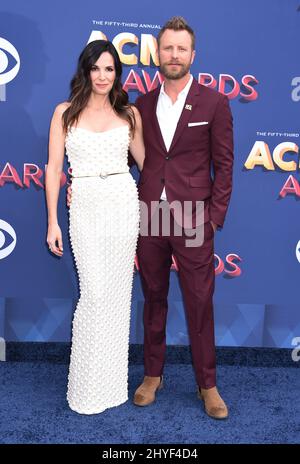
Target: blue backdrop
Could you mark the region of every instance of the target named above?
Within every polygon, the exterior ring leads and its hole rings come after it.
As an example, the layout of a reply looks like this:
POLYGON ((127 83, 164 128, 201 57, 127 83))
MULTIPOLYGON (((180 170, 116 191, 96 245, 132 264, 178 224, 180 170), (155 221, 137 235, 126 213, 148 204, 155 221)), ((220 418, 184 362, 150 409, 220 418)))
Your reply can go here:
MULTIPOLYGON (((234 119, 235 153, 233 193, 224 229, 216 234, 216 284, 215 299, 216 341, 218 345, 247 346, 291 347, 293 338, 300 335, 299 308, 300 238, 299 197, 299 129, 300 89, 299 54, 300 0, 254 0, 250 3, 241 0, 182 2, 175 7, 173 0, 133 2, 101 3, 95 0, 81 2, 52 0, 51 2, 5 0, 1 2, 0 26, 0 336, 7 340, 34 341, 70 341, 72 315, 79 297, 76 271, 68 240, 68 216, 66 202, 67 163, 66 158, 59 201, 59 222, 63 232, 64 256, 60 259, 49 253, 46 242, 47 216, 44 185, 49 123, 55 106, 68 97, 70 80, 74 72, 79 54, 88 41, 104 35, 119 48, 124 66, 123 82, 132 102, 142 92, 146 92, 159 83, 155 53, 155 38, 161 25, 173 15, 183 15, 196 31, 196 57, 191 71, 198 80, 229 95, 234 119)), ((169 304, 167 343, 172 344, 188 344, 188 336, 181 293, 176 270, 172 270, 169 304)), ((131 343, 143 342, 142 316, 143 302, 139 276, 137 271, 134 280, 131 326, 131 343)))

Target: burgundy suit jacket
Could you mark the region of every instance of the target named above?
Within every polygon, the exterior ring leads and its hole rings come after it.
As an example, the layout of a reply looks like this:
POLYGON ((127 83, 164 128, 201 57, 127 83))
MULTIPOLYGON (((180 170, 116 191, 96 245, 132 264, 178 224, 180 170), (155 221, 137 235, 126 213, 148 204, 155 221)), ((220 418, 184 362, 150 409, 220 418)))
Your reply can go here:
POLYGON ((160 88, 138 98, 135 105, 141 113, 145 146, 146 151, 144 165, 138 185, 140 200, 146 203, 150 209, 150 201, 159 201, 164 186, 169 203, 175 201, 204 201, 204 222, 211 220, 219 226, 223 226, 232 190, 233 148, 233 129, 232 116, 227 96, 198 83, 194 78, 176 129, 169 151, 166 150, 156 114, 156 109, 160 88), (189 123, 207 122, 207 124, 189 126, 189 123))

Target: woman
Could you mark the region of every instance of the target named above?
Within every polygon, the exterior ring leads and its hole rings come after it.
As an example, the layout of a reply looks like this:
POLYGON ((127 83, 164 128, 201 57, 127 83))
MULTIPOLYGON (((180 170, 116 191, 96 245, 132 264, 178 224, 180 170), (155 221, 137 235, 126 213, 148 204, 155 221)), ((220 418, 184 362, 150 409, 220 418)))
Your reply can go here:
POLYGON ((79 58, 77 71, 71 82, 70 101, 59 104, 55 110, 51 121, 49 142, 49 158, 46 177, 46 194, 48 210, 48 229, 47 242, 51 251, 59 257, 63 255, 62 233, 57 220, 57 205, 65 146, 72 171, 72 203, 69 210, 71 248, 73 252, 79 278, 80 297, 74 315, 72 330, 72 345, 68 381, 67 399, 71 409, 82 414, 94 414, 124 403, 128 398, 128 359, 131 295, 134 267, 134 262, 139 226, 139 204, 136 184, 129 171, 127 157, 129 148, 140 170, 143 168, 144 154, 141 117, 137 109, 128 103, 128 94, 122 89, 121 80, 122 66, 116 50, 110 41, 96 40, 86 46, 79 58))

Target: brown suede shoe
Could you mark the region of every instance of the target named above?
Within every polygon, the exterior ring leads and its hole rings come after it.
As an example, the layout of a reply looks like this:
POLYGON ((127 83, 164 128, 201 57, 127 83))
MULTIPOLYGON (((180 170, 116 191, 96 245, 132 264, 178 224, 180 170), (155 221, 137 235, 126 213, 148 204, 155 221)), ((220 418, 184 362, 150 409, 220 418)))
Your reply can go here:
POLYGON ((134 396, 133 403, 138 406, 147 406, 151 404, 155 401, 155 397, 156 391, 161 389, 163 386, 163 376, 155 377, 145 376, 143 382, 137 389, 134 396))
POLYGON ((200 389, 198 386, 198 397, 203 401, 206 414, 212 418, 220 420, 228 418, 228 411, 227 407, 225 403, 220 396, 216 388, 216 387, 209 389, 200 389))

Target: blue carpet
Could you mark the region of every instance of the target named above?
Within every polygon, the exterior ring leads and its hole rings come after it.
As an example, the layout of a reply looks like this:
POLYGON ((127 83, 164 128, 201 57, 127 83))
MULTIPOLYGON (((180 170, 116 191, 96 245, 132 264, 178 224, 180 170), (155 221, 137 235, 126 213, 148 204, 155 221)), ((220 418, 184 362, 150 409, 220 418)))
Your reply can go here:
POLYGON ((230 417, 225 421, 216 421, 208 417, 202 409, 202 402, 196 398, 194 376, 192 366, 184 364, 167 365, 165 369, 165 387, 158 393, 156 403, 146 408, 140 408, 133 405, 131 399, 136 388, 143 376, 143 365, 131 365, 129 373, 130 399, 127 403, 98 415, 82 416, 69 409, 65 398, 68 366, 62 364, 40 363, 1 362, 0 367, 0 393, 1 397, 0 418, 0 443, 87 443, 122 444, 142 443, 146 444, 231 443, 300 443, 300 402, 299 397, 300 385, 299 368, 278 367, 218 366, 219 389, 229 407, 230 417))

